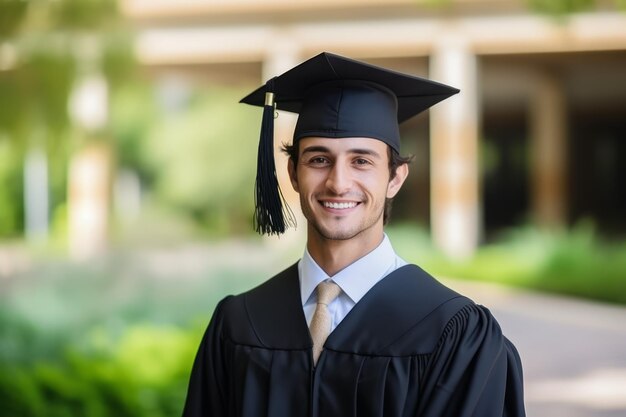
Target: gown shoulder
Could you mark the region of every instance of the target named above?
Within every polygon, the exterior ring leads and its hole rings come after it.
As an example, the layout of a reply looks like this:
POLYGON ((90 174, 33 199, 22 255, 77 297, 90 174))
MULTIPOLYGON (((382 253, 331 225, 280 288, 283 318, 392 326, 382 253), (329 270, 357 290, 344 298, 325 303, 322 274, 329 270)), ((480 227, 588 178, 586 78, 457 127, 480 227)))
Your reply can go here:
POLYGON ((366 415, 371 416, 464 417, 524 417, 521 362, 515 348, 503 335, 497 322, 488 309, 446 287, 418 267, 409 264, 384 278, 369 291, 330 335, 317 365, 313 367, 310 338, 300 301, 297 269, 294 265, 258 287, 239 295, 227 297, 219 303, 201 344, 192 372, 184 417, 199 417, 205 415, 221 415, 265 417, 366 415))

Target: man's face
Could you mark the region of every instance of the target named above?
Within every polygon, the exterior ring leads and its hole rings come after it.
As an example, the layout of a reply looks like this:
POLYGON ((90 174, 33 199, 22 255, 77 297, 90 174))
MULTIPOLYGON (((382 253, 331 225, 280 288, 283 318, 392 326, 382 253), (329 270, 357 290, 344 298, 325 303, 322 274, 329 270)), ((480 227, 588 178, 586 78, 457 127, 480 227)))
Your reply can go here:
POLYGON ((386 198, 392 198, 398 192, 408 172, 406 165, 401 166, 395 178, 390 181, 388 145, 381 141, 369 138, 343 138, 339 139, 310 137, 301 139, 299 143, 299 155, 297 167, 290 160, 289 171, 293 187, 299 194, 302 211, 309 224, 309 233, 316 233, 322 238, 334 240, 345 240, 383 234, 383 215, 386 198))

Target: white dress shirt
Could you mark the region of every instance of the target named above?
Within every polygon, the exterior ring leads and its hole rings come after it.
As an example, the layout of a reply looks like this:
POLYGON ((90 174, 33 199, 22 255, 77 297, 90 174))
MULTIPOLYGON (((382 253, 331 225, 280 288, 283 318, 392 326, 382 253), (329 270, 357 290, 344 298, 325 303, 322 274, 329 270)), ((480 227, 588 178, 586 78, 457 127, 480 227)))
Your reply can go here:
POLYGON ((385 234, 383 240, 377 248, 348 266, 330 278, 313 259, 306 248, 302 258, 298 263, 301 297, 305 317, 308 325, 310 325, 316 306, 317 296, 315 289, 320 282, 330 280, 336 283, 343 290, 340 294, 328 307, 332 318, 331 331, 335 329, 338 325, 369 290, 384 277, 407 263, 395 253, 387 236, 385 234))

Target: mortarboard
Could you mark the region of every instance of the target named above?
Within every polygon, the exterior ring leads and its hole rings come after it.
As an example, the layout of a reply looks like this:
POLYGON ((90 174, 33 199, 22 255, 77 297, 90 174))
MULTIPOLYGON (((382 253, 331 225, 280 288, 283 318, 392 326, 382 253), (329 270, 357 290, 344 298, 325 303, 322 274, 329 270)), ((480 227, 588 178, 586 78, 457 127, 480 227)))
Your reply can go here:
POLYGON ((399 153, 400 145, 399 124, 458 92, 456 88, 422 78, 397 72, 333 54, 324 52, 302 63, 279 76, 273 78, 244 98, 239 102, 264 107, 258 154, 255 193, 255 229, 262 234, 282 234, 288 224, 295 224, 292 213, 284 200, 276 177, 273 140, 273 122, 275 109, 299 113, 293 140, 294 144, 303 137, 324 137, 331 138, 354 137, 369 137, 383 141, 399 153))

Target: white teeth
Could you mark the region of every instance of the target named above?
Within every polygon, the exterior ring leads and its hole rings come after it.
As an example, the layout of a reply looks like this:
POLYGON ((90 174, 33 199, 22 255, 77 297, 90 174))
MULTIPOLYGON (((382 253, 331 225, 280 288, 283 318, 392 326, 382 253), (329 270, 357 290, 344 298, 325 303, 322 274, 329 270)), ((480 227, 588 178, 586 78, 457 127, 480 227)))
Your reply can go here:
POLYGON ((329 202, 323 202, 323 205, 328 208, 337 209, 347 209, 355 207, 358 204, 355 202, 343 202, 339 203, 329 202))

